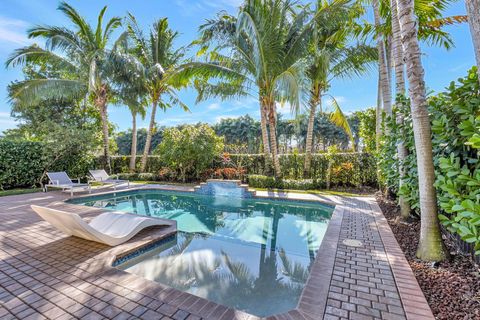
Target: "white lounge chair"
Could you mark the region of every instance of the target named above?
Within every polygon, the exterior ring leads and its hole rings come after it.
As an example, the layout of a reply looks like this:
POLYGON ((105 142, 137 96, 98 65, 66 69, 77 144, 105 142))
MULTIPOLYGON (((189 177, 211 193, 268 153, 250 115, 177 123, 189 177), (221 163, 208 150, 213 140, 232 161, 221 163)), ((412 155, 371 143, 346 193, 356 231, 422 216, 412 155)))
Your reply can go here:
POLYGON ((73 179, 78 181, 74 183, 69 177, 66 172, 46 172, 49 179, 49 183, 44 186, 44 191, 47 192, 48 187, 53 188, 59 188, 63 191, 68 190, 70 191, 71 196, 73 196, 74 189, 80 189, 83 191, 87 190, 91 194, 91 187, 89 183, 85 184, 86 183, 80 183, 80 179, 73 179))
POLYGON ((166 222, 160 219, 141 216, 118 212, 105 212, 92 219, 90 223, 87 223, 77 214, 39 206, 31 205, 31 208, 42 218, 61 231, 68 235, 74 236, 88 240, 102 243, 111 246, 115 246, 126 242, 143 229, 152 226, 169 225, 166 222))
POLYGON ((115 191, 116 190, 116 186, 122 184, 127 184, 127 188, 129 188, 129 181, 127 180, 121 180, 117 178, 111 178, 105 170, 89 170, 90 174, 94 180, 95 182, 99 182, 108 184, 112 184, 112 185, 115 191))

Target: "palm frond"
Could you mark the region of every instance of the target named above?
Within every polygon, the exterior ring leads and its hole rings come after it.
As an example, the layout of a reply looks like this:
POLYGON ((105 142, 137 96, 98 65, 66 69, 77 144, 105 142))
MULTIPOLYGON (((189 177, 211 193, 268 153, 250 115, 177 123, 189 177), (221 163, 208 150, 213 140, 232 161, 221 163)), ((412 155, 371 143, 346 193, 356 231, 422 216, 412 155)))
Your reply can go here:
POLYGON ((88 43, 92 44, 95 43, 95 36, 91 27, 79 13, 72 6, 65 2, 61 2, 57 8, 66 15, 75 25, 79 30, 78 34, 80 38, 81 38, 88 43))
POLYGON ((333 96, 329 95, 331 99, 332 103, 331 104, 334 110, 331 112, 329 118, 332 123, 339 127, 343 129, 349 137, 352 143, 352 147, 354 150, 355 146, 354 139, 351 128, 348 122, 347 118, 343 112, 337 101, 333 96))
POLYGON ((77 67, 72 62, 68 60, 63 57, 56 54, 54 52, 45 50, 39 47, 35 44, 27 47, 16 49, 7 59, 5 63, 6 67, 14 67, 20 65, 24 65, 28 63, 38 64, 43 63, 50 63, 59 69, 65 72, 78 72, 77 67))
POLYGON ((33 106, 37 105, 42 101, 54 100, 59 101, 72 101, 83 98, 87 92, 87 88, 83 82, 76 80, 54 79, 35 79, 31 80, 27 80, 13 83, 9 86, 9 96, 11 101, 15 104, 26 106, 33 106))

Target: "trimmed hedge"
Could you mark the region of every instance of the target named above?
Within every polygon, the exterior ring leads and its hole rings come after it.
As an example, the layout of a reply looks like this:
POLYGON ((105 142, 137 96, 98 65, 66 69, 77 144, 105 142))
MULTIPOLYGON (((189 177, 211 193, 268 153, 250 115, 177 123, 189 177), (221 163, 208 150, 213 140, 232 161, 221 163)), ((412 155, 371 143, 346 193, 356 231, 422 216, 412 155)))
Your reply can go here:
POLYGON ((0 189, 9 189, 19 187, 30 187, 38 184, 39 180, 43 173, 43 169, 48 160, 43 151, 43 144, 38 142, 31 142, 27 141, 23 142, 17 142, 2 140, 0 140, 0 189))
MULTIPOLYGON (((480 89, 476 66, 469 71, 467 76, 451 83, 445 91, 429 98, 429 113, 432 129, 432 149, 436 180, 435 184, 440 211, 439 218, 444 227, 450 232, 460 235, 461 239, 472 246, 475 254, 480 256, 480 89)), ((409 101, 404 98, 398 101, 393 116, 385 120, 391 134, 385 136, 380 155, 380 166, 384 182, 392 192, 404 196, 414 211, 419 215, 418 175, 409 101), (406 175, 403 186, 399 188, 398 167, 398 158, 396 154, 396 148, 398 137, 403 137, 404 142, 410 154, 403 163, 406 175), (397 125, 396 120, 396 114, 402 114, 405 120, 403 125, 397 125)))
MULTIPOLYGON (((312 188, 325 188, 326 186, 328 167, 331 158, 331 175, 330 180, 332 186, 377 186, 376 161, 373 155, 365 153, 339 153, 334 155, 320 154, 314 154, 312 157, 312 176, 307 180, 303 173, 304 158, 304 154, 285 154, 279 156, 283 172, 283 184, 291 186, 301 184, 305 185, 302 189, 306 190, 312 186, 312 188)), ((264 154, 229 154, 230 161, 225 165, 224 158, 220 157, 214 160, 210 167, 203 176, 204 179, 218 176, 218 170, 227 167, 240 168, 244 169, 246 175, 272 176, 272 170, 266 163, 264 154)), ((139 179, 142 180, 154 180, 158 179, 172 181, 178 181, 178 177, 168 169, 158 156, 149 156, 147 163, 147 172, 155 175, 147 179, 139 179)), ((116 173, 128 173, 130 156, 115 156, 111 158, 112 167, 112 171, 116 173)), ((137 164, 139 164, 141 156, 137 156, 137 164)), ((193 177, 189 177, 189 182, 196 179, 193 177)), ((103 163, 100 158, 97 163, 103 163)))
POLYGON ((79 152, 71 152, 66 154, 55 161, 54 160, 57 155, 49 154, 47 144, 41 142, 25 141, 13 141, 4 139, 0 139, 0 189, 9 189, 16 188, 31 187, 40 185, 40 180, 45 170, 56 171, 65 171, 73 178, 82 178, 86 176, 89 169, 93 168, 95 163, 94 158, 87 154, 79 152))

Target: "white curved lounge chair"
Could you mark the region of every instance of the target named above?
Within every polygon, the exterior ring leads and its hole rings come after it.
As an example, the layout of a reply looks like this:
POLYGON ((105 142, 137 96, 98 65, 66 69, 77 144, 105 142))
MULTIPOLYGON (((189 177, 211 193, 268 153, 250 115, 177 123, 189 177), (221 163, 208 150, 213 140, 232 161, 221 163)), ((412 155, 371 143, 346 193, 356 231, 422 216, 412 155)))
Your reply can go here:
POLYGON ((115 246, 126 242, 144 228, 157 225, 168 225, 166 222, 159 219, 117 212, 105 212, 92 219, 90 223, 87 223, 77 214, 39 206, 31 205, 31 208, 42 218, 61 231, 69 235, 79 237, 88 240, 99 242, 111 246, 115 246))

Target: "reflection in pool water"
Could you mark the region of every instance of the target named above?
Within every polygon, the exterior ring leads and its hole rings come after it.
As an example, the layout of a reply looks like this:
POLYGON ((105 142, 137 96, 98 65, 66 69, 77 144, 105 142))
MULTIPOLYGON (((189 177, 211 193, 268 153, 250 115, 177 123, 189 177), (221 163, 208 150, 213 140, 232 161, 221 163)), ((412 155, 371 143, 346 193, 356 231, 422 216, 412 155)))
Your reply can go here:
POLYGON ((326 206, 306 203, 257 199, 244 199, 201 196, 182 193, 134 191, 113 197, 104 196, 81 200, 83 204, 176 220, 179 231, 176 239, 139 257, 133 259, 120 266, 124 270, 222 304, 260 316, 276 314, 295 308, 309 273, 309 269, 322 240, 333 208, 326 206))

